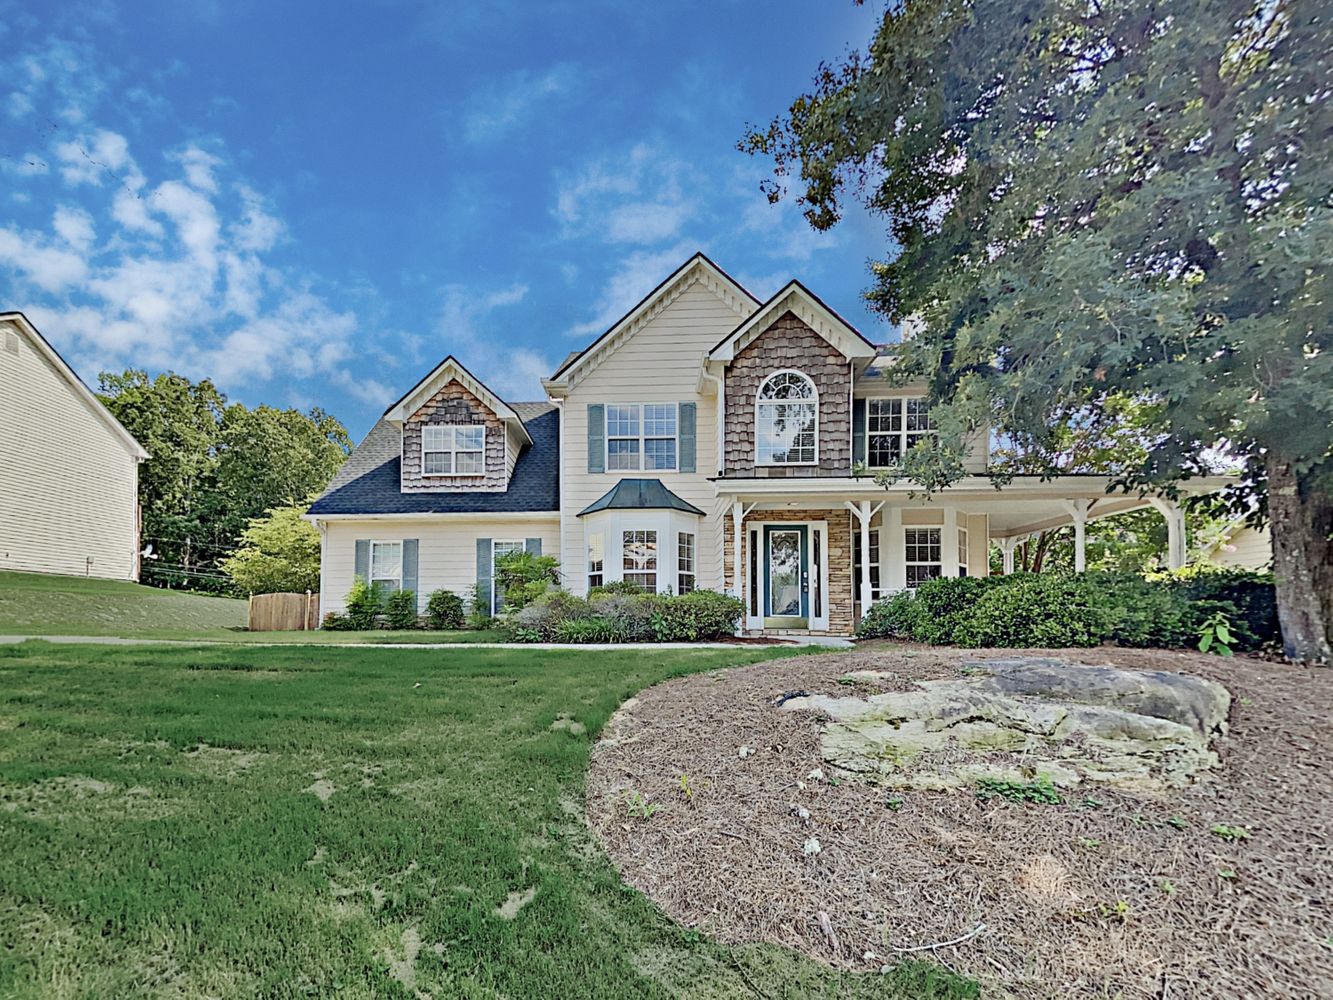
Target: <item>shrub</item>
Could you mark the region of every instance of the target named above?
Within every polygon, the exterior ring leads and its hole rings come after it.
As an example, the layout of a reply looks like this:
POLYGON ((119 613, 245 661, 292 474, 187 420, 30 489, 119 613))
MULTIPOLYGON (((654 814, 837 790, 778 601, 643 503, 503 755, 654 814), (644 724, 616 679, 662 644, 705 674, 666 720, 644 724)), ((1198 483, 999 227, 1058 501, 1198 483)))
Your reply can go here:
POLYGON ((345 598, 345 614, 351 630, 363 631, 374 629, 383 604, 383 596, 379 588, 372 586, 365 580, 358 576, 345 598))
POLYGON ((1281 635, 1277 612, 1275 585, 1271 575, 1250 570, 1200 565, 1165 574, 1163 578, 1182 589, 1188 600, 1201 608, 1197 625, 1210 614, 1220 611, 1226 614, 1231 623, 1232 649, 1251 650, 1280 645, 1281 635))
POLYGON ((414 629, 418 627, 417 600, 415 590, 398 589, 389 594, 384 604, 384 614, 387 627, 394 630, 414 629))
POLYGON ((652 617, 652 630, 657 641, 685 642, 708 641, 734 634, 744 610, 744 603, 737 598, 709 590, 696 590, 687 594, 660 599, 652 617))
POLYGON ((466 624, 469 629, 476 630, 487 630, 494 627, 495 622, 490 613, 490 588, 488 584, 478 582, 473 585, 469 597, 466 624))
POLYGON ((347 616, 332 612, 327 612, 322 619, 322 629, 329 631, 347 631, 352 629, 351 623, 347 616))
POLYGON ((619 591, 605 592, 590 601, 596 615, 606 620, 615 633, 617 642, 631 642, 654 641, 657 634, 654 627, 654 618, 666 598, 656 594, 649 594, 637 589, 632 592, 619 591))
POLYGON ((606 643, 619 641, 615 630, 608 621, 599 617, 569 619, 558 622, 553 633, 553 641, 565 643, 606 643))
POLYGON ((916 590, 911 637, 918 641, 933 644, 949 644, 955 642, 954 634, 956 629, 971 613, 982 592, 990 586, 995 578, 962 577, 958 578, 939 578, 922 583, 916 590))
POLYGON ((905 590, 894 593, 889 597, 874 604, 857 625, 856 633, 859 638, 886 638, 909 639, 913 637, 919 604, 915 599, 915 590, 905 590))
POLYGON ((543 594, 523 608, 509 610, 498 622, 514 641, 525 642, 555 641, 556 632, 561 623, 567 621, 594 618, 589 601, 563 590, 556 589, 543 594))
POLYGON ((1149 648, 1176 648, 1188 645, 1197 635, 1200 613, 1180 588, 1154 583, 1136 575, 1089 573, 1084 579, 1108 615, 1109 631, 1106 638, 1119 645, 1149 648))
POLYGON ((518 610, 544 594, 558 583, 558 561, 555 557, 538 555, 527 551, 517 551, 503 555, 495 560, 496 585, 504 597, 504 605, 508 608, 518 610))
POLYGON ((968 616, 957 625, 953 638, 958 645, 970 647, 1076 647, 1097 645, 1109 634, 1114 615, 1097 600, 1095 589, 1084 579, 1063 574, 1017 574, 1003 579, 1003 584, 986 588, 979 596, 968 616))
POLYGON ((600 586, 591 588, 588 595, 591 600, 606 595, 617 595, 640 596, 646 592, 641 587, 633 582, 622 581, 610 581, 600 586))
POLYGON ((448 590, 440 589, 430 593, 426 607, 426 615, 428 627, 437 631, 462 629, 464 622, 464 603, 460 596, 448 590))

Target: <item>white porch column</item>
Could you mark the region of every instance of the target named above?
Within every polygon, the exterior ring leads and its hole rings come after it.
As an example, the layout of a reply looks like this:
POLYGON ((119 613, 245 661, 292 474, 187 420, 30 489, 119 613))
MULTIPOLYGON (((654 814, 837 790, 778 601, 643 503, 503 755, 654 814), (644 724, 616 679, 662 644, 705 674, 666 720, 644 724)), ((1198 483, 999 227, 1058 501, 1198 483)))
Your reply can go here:
POLYGON ((1149 500, 1155 508, 1162 513, 1166 521, 1168 531, 1167 562, 1170 569, 1180 569, 1186 565, 1186 529, 1184 511, 1177 502, 1155 496, 1149 500))
POLYGON ((1092 505, 1092 501, 1085 499, 1065 500, 1066 506, 1070 513, 1074 528, 1074 569, 1077 574, 1086 571, 1086 524, 1089 511, 1092 505))
POLYGON ((1014 536, 1010 537, 1003 537, 997 540, 1002 554, 1002 563, 1003 575, 1007 576, 1014 574, 1015 558, 1015 551, 1019 541, 1019 537, 1014 536))
POLYGON ((870 528, 871 514, 869 501, 862 500, 857 503, 857 516, 859 520, 861 565, 860 584, 860 602, 862 614, 866 614, 872 603, 872 593, 870 555, 870 528))

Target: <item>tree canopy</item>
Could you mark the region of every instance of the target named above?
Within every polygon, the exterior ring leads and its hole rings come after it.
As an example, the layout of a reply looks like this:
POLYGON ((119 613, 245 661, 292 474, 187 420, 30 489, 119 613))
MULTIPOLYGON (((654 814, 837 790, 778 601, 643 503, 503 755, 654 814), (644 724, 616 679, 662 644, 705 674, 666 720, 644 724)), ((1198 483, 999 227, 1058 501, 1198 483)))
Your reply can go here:
POLYGON ((323 489, 349 453, 351 442, 341 422, 319 408, 304 412, 261 405, 252 409, 228 401, 209 379, 195 383, 172 372, 150 378, 146 372, 132 369, 119 373, 101 373, 99 398, 152 455, 140 468, 140 501, 143 513, 143 539, 154 551, 143 567, 144 582, 217 589, 227 585, 219 564, 235 550, 248 524, 271 510, 300 502, 323 489))
POLYGON ((1318 5, 1291 0, 1089 0, 909 0, 889 6, 867 50, 819 70, 813 89, 768 127, 750 131, 740 146, 775 160, 768 195, 776 201, 794 181, 809 222, 822 230, 837 224, 849 192, 887 219, 893 248, 874 266, 870 300, 888 317, 917 329, 902 349, 896 377, 928 382, 940 437, 907 460, 903 472, 933 490, 957 479, 968 434, 989 425, 1040 471, 1058 474, 1068 427, 1113 430, 1117 409, 1130 404, 1151 417, 1137 447, 1111 450, 1109 473, 1122 488, 1165 490, 1209 470, 1219 451, 1235 457, 1248 471, 1233 500, 1271 518, 1284 636, 1292 655, 1327 661, 1333 608, 1333 340, 1328 286, 1333 247, 1333 178, 1330 58, 1333 22, 1318 5))
POLYGON ((236 551, 221 562, 221 569, 231 580, 235 589, 242 594, 318 591, 320 584, 320 538, 318 530, 302 517, 310 505, 300 504, 275 508, 266 516, 253 519, 242 534, 236 551))

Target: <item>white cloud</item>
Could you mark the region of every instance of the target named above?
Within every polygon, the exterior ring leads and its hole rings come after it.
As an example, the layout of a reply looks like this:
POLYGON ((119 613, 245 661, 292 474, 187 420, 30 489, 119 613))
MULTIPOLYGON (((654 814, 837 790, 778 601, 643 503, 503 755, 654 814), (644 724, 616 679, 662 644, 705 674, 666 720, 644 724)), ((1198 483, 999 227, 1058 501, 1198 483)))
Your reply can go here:
POLYGON ((566 238, 589 237, 608 242, 647 246, 677 239, 686 225, 697 213, 697 201, 685 191, 703 187, 706 183, 690 164, 655 144, 639 143, 623 154, 602 156, 590 162, 574 174, 559 180, 554 215, 564 228, 566 238))
POLYGON ((95 238, 95 231, 92 218, 87 212, 80 208, 63 205, 57 207, 53 219, 53 228, 63 241, 77 253, 86 254, 91 248, 95 238))
POLYGON ((684 242, 664 250, 632 252, 624 258, 603 289, 595 306, 596 311, 590 319, 576 325, 568 331, 569 336, 582 337, 601 334, 619 319, 678 267, 693 253, 695 248, 684 242))
POLYGON ((0 262, 8 265, 23 275, 40 290, 47 293, 58 293, 85 278, 88 268, 84 256, 77 251, 50 245, 43 237, 30 234, 23 234, 11 229, 0 228, 0 262))
POLYGON ((492 315, 523 302, 527 294, 527 286, 518 283, 485 293, 457 284, 445 287, 440 317, 437 323, 439 349, 435 352, 440 358, 450 353, 500 396, 508 400, 531 400, 544 398, 539 379, 549 376, 553 370, 551 360, 539 351, 511 346, 514 338, 506 332, 503 322, 504 317, 492 315))
POLYGON ((222 164, 222 160, 195 146, 190 146, 174 157, 182 165, 187 182, 198 190, 211 194, 216 194, 219 188, 213 170, 222 164))
POLYGON ((55 144, 55 154, 62 163, 61 173, 65 181, 72 185, 90 184, 99 186, 109 179, 118 182, 121 174, 128 168, 137 173, 137 169, 129 155, 127 139, 118 133, 100 128, 90 136, 81 136, 55 144))
POLYGON ((472 109, 465 116, 463 126, 466 140, 476 143, 495 141, 517 128, 530 123, 544 103, 569 94, 578 84, 578 71, 571 64, 559 64, 544 73, 535 74, 525 69, 511 74, 489 89, 472 95, 469 100, 472 109))

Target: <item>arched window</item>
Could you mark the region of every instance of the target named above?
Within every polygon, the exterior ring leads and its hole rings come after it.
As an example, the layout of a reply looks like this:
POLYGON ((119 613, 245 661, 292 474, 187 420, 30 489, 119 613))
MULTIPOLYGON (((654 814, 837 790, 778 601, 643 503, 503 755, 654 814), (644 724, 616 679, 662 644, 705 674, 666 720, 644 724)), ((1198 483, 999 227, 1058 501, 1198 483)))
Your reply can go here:
POLYGON ((761 465, 794 464, 814 464, 817 458, 818 399, 812 379, 797 371, 785 370, 771 375, 761 384, 756 401, 756 462, 761 465))

